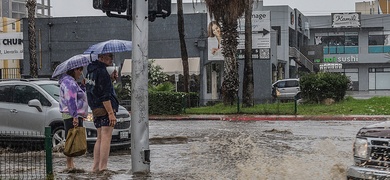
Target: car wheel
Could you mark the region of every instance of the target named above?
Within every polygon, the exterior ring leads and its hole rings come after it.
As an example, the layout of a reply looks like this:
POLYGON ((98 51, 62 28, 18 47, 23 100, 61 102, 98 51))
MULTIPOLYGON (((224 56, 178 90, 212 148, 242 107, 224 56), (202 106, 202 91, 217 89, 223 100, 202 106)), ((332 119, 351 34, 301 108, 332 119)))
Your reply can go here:
POLYGON ((60 127, 56 127, 53 132, 52 141, 53 147, 57 147, 59 145, 63 143, 65 143, 65 138, 66 140, 65 134, 65 130, 63 126, 58 126, 60 127))

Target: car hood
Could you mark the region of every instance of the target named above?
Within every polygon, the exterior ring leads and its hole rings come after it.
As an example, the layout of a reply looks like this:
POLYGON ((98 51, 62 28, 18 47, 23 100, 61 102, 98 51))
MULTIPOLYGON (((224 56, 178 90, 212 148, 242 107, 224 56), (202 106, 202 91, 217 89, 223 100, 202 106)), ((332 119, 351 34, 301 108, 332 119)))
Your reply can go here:
POLYGON ((357 137, 375 137, 386 138, 390 138, 390 121, 386 121, 384 122, 378 123, 364 127, 358 131, 357 137))

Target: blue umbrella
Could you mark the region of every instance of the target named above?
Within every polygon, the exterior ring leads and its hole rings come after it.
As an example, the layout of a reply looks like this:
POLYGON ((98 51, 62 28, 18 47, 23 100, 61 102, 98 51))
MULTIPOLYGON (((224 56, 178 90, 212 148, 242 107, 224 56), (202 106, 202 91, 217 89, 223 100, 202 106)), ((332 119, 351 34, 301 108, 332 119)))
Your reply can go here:
POLYGON ((58 76, 67 72, 68 71, 76 68, 85 66, 91 63, 90 55, 86 54, 78 54, 80 55, 76 55, 68 59, 57 66, 53 73, 52 78, 54 78, 58 76))
POLYGON ((102 54, 119 52, 130 51, 132 50, 132 43, 131 41, 123 40, 119 40, 113 39, 115 40, 110 40, 95 44, 89 47, 84 53, 85 54, 102 54))

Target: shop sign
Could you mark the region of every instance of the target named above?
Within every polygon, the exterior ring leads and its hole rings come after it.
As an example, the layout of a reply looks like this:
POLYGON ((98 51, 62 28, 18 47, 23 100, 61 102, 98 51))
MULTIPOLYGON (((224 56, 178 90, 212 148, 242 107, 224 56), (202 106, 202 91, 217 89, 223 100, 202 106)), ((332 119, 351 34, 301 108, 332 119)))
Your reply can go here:
POLYGON ((335 69, 342 69, 342 64, 340 63, 323 63, 319 65, 320 70, 324 70, 335 69))
POLYGON ((15 33, 0 33, 0 60, 9 59, 23 59, 23 33, 21 32, 17 32, 15 33))
POLYGON ((332 20, 332 26, 333 28, 348 27, 360 27, 361 25, 361 13, 355 12, 353 13, 333 13, 331 14, 332 20))
POLYGON ((322 62, 321 59, 315 59, 314 62, 317 63, 354 63, 359 61, 358 56, 359 55, 349 55, 351 56, 347 56, 331 57, 323 58, 322 62))

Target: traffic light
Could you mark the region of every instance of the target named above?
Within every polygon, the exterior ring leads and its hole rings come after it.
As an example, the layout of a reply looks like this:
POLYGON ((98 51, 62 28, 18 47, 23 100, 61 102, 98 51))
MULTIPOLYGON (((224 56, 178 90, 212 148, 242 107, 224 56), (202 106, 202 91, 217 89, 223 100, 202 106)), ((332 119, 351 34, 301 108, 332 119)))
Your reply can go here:
MULTIPOLYGON (((106 12, 107 16, 112 17, 125 18, 129 20, 131 20, 132 12, 132 1, 134 0, 93 0, 93 8, 103 10, 101 11, 106 12), (127 10, 127 15, 119 15, 123 12, 126 12, 127 10), (114 14, 110 12, 118 12, 118 14, 114 14)), ((148 11, 149 21, 153 22, 156 18, 156 17, 160 17, 164 18, 169 16, 171 13, 171 0, 148 0, 148 11)))
POLYGON ((158 0, 157 9, 157 11, 156 16, 159 17, 164 17, 162 18, 168 17, 171 13, 171 0, 158 0))
POLYGON ((109 11, 121 13, 126 11, 128 6, 127 0, 93 0, 93 8, 102 10, 104 12, 109 12, 109 11))
MULTIPOLYGON (((148 0, 148 7, 149 21, 154 21, 156 17, 164 17, 162 18, 168 17, 171 13, 171 0, 148 0)), ((132 10, 132 0, 129 0, 128 7, 127 15, 130 16, 131 16, 132 10)))

